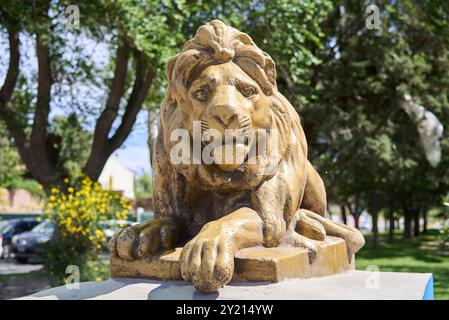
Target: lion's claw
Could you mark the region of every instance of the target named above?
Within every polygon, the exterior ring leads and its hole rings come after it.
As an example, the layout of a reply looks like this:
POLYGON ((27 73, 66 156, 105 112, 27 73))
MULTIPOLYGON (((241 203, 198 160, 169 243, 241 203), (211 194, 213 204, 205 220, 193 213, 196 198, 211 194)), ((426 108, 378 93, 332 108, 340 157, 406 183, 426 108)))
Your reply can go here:
POLYGON ((162 249, 171 249, 177 244, 182 226, 178 221, 170 217, 166 217, 149 221, 121 230, 114 235, 110 241, 109 248, 112 255, 119 257, 125 260, 132 260, 144 257, 156 253, 162 249))
POLYGON ((203 292, 213 292, 227 284, 232 278, 234 267, 234 258, 235 252, 232 241, 220 235, 213 235, 209 232, 201 233, 189 242, 184 248, 181 254, 181 273, 184 280, 191 281, 196 288, 203 292))

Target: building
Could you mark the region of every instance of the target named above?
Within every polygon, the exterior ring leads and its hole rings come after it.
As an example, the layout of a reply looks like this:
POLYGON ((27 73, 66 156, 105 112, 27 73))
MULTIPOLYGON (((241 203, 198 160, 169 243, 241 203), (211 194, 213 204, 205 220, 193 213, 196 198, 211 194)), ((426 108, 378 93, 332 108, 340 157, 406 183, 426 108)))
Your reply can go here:
POLYGON ((122 195, 128 198, 135 199, 134 188, 134 173, 123 165, 114 154, 107 161, 100 176, 98 181, 104 189, 113 190, 118 192, 122 195))

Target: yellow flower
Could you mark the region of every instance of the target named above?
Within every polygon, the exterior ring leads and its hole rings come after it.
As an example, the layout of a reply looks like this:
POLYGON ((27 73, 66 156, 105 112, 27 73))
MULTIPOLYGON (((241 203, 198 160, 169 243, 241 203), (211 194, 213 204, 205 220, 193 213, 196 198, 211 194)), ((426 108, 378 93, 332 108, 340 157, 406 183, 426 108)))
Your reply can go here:
POLYGON ((69 183, 69 179, 67 178, 65 178, 64 181, 65 183, 69 183))
MULTIPOLYGON (((63 193, 56 188, 52 188, 52 193, 49 197, 43 209, 48 220, 52 220, 59 225, 63 238, 69 239, 72 244, 71 250, 78 243, 88 243, 91 249, 97 248, 101 249, 106 240, 104 233, 98 226, 100 222, 115 218, 120 220, 126 219, 128 210, 132 209, 130 203, 126 199, 119 195, 103 189, 98 183, 91 181, 88 177, 84 177, 80 188, 72 186, 67 188, 67 193, 63 193)), ((62 239, 63 243, 66 240, 62 239)))
POLYGON ((97 238, 99 238, 103 236, 104 234, 104 232, 102 230, 98 229, 96 231, 95 229, 95 234, 97 238))

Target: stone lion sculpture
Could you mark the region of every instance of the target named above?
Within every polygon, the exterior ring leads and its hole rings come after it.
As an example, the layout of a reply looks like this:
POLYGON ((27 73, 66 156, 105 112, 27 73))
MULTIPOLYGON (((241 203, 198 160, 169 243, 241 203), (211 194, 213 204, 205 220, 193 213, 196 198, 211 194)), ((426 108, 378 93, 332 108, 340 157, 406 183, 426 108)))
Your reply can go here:
POLYGON ((235 253, 241 249, 256 246, 274 247, 279 246, 294 246, 307 248, 312 260, 318 244, 328 235, 344 238, 349 258, 364 245, 364 238, 358 230, 326 219, 326 191, 322 180, 307 158, 307 144, 299 116, 292 106, 277 89, 275 64, 271 57, 256 46, 251 37, 215 19, 198 29, 194 38, 187 42, 181 52, 170 59, 167 64, 168 89, 160 110, 157 139, 154 152, 153 176, 154 184, 153 199, 155 219, 125 229, 117 233, 110 242, 111 254, 126 260, 133 260, 184 245, 180 258, 182 278, 193 283, 195 287, 204 292, 212 292, 228 283, 233 275, 235 253), (246 139, 239 149, 245 155, 244 160, 223 164, 219 162, 210 164, 175 162, 170 158, 171 151, 177 142, 171 138, 172 131, 181 128, 187 130, 193 140, 193 124, 196 120, 201 123, 201 130, 213 129, 223 132, 227 129, 238 129, 244 132, 249 129, 278 130, 276 135, 267 134, 267 139, 277 150, 268 149, 266 154, 248 159, 249 143, 246 139))

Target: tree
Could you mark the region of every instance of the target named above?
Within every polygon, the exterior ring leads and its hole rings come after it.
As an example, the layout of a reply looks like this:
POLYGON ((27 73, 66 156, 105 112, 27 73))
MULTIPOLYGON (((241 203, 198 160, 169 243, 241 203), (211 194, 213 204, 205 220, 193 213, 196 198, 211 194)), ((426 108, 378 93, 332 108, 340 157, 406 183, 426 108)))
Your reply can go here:
POLYGON ((432 167, 424 153, 416 125, 403 109, 404 95, 410 94, 413 100, 421 104, 438 117, 443 124, 448 123, 449 98, 449 31, 447 18, 449 11, 446 1, 434 1, 430 4, 419 1, 383 1, 378 3, 381 13, 381 30, 366 29, 364 16, 365 8, 362 1, 335 2, 334 9, 329 15, 323 31, 327 38, 325 49, 315 51, 322 63, 313 66, 307 95, 313 98, 299 110, 302 114, 312 160, 324 174, 330 200, 358 199, 362 206, 376 215, 383 209, 387 209, 392 220, 396 210, 401 210, 405 221, 405 238, 419 233, 419 218, 423 212, 438 203, 437 199, 447 191, 448 151, 448 138, 444 135, 441 142, 443 156, 438 167, 432 167))
POLYGON ((4 83, 0 92, 0 114, 16 144, 21 158, 31 175, 48 190, 52 185, 62 185, 62 181, 68 174, 66 166, 59 164, 64 150, 52 141, 60 139, 50 132, 51 112, 58 109, 71 113, 72 117, 85 118, 84 112, 88 112, 96 119, 90 152, 82 171, 96 181, 108 157, 124 142, 131 130, 149 89, 156 76, 156 68, 163 53, 163 46, 173 41, 166 35, 176 31, 167 17, 171 14, 164 5, 127 1, 80 1, 79 8, 83 18, 80 30, 66 29, 64 21, 67 2, 41 0, 30 2, 3 1, 0 8, 0 25, 8 39, 9 61, 4 83), (103 71, 93 60, 93 55, 88 56, 82 48, 88 45, 105 45, 111 57, 103 71), (101 92, 99 98, 92 94, 88 99, 78 96, 67 99, 68 91, 81 90, 83 85, 101 92), (23 60, 27 58, 28 51, 32 51, 33 46, 37 63, 37 70, 26 70, 23 60), (144 38, 157 33, 162 36, 151 42, 144 38), (149 24, 148 19, 138 20, 142 15, 157 16, 149 24), (27 48, 24 42, 32 42, 27 48), (101 103, 103 108, 96 107, 101 103), (34 88, 36 78, 37 89, 34 88))

